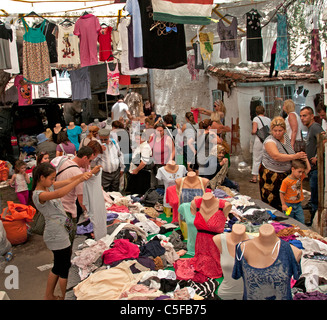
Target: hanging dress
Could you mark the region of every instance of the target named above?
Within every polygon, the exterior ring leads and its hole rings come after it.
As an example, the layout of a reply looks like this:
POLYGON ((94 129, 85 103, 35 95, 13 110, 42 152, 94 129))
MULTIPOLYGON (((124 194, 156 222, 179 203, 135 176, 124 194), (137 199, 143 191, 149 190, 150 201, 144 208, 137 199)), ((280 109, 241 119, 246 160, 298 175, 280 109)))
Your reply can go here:
POLYGON ((261 29, 260 20, 261 16, 258 12, 257 10, 252 10, 246 13, 247 35, 247 59, 248 61, 257 62, 262 62, 263 60, 263 47, 261 33, 261 29))
POLYGON ((33 28, 28 26, 23 17, 22 19, 25 29, 25 33, 23 37, 23 72, 24 80, 30 83, 37 84, 52 83, 52 79, 48 47, 45 36, 43 33, 46 21, 45 19, 38 28, 33 28))
POLYGON ((116 65, 114 71, 111 71, 110 68, 109 64, 107 62, 107 94, 110 95, 116 96, 119 95, 119 75, 118 62, 116 65))
POLYGON ((279 71, 288 69, 288 48, 287 27, 287 19, 286 15, 278 14, 277 15, 277 40, 276 49, 275 66, 275 70, 279 71))

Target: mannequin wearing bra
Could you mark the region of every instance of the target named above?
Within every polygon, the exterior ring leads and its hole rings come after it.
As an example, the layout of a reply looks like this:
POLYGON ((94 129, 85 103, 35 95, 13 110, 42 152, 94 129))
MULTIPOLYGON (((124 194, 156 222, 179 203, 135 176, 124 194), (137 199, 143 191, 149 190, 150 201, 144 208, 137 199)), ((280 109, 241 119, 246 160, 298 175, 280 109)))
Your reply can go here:
POLYGON ((235 261, 232 276, 236 280, 242 277, 244 285, 244 291, 243 300, 292 300, 291 285, 290 285, 292 276, 296 280, 300 279, 301 273, 300 262, 302 251, 294 246, 283 240, 278 237, 273 226, 269 224, 263 224, 259 229, 259 236, 252 239, 241 242, 236 246, 235 261))
POLYGON ((232 278, 232 274, 235 258, 235 248, 238 243, 245 240, 249 239, 249 237, 246 233, 246 227, 241 224, 234 224, 230 233, 219 234, 213 237, 213 240, 218 249, 220 253, 221 265, 224 279, 218 289, 218 295, 221 299, 226 300, 242 300, 243 296, 243 280, 241 279, 236 280, 232 278))
MULTIPOLYGON (((249 265, 256 268, 266 268, 272 264, 277 258, 280 245, 280 240, 276 234, 275 230, 273 226, 269 224, 263 224, 259 229, 259 236, 251 240, 242 243, 241 246, 242 251, 244 251, 244 257, 249 265)), ((295 258, 297 262, 299 262, 302 254, 301 250, 292 245, 291 246, 295 258)))

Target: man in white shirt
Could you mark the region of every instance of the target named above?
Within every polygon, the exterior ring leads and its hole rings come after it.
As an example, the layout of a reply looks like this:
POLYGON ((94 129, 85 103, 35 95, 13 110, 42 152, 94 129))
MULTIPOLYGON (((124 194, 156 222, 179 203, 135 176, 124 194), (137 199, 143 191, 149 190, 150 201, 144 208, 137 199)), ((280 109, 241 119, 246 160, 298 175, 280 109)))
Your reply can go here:
POLYGON ((112 106, 111 113, 111 120, 113 121, 120 120, 120 118, 126 119, 129 118, 131 119, 131 114, 130 114, 128 105, 123 101, 123 95, 119 95, 118 97, 118 101, 112 106))
POLYGON ((125 167, 124 162, 124 156, 117 142, 109 137, 110 133, 109 129, 100 129, 98 133, 101 142, 103 147, 103 153, 98 155, 98 157, 93 161, 97 165, 101 165, 102 169, 102 186, 105 192, 119 191, 120 177, 123 175, 125 167))

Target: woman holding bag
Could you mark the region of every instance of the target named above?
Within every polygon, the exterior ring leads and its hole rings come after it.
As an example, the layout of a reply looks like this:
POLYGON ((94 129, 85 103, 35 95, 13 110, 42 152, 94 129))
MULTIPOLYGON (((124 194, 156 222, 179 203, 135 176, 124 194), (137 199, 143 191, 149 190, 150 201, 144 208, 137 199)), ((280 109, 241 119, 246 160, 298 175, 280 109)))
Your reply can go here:
POLYGON ((262 143, 257 135, 257 131, 261 129, 262 127, 266 125, 270 127, 271 120, 267 117, 264 115, 265 111, 264 106, 260 105, 256 107, 256 117, 253 118, 252 126, 252 130, 251 135, 255 135, 253 147, 253 151, 252 172, 252 179, 249 181, 252 183, 257 183, 257 179, 259 172, 259 168, 262 160, 263 152, 263 143, 262 143))

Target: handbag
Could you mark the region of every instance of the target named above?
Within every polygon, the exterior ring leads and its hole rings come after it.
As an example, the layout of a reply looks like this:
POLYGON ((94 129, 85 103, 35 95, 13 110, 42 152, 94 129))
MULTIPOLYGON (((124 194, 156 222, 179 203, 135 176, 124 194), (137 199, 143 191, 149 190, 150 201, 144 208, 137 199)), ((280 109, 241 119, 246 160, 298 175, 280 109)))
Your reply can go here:
POLYGON ((256 134, 261 142, 263 143, 265 140, 270 134, 270 130, 269 126, 265 125, 264 124, 262 120, 258 117, 261 122, 263 127, 257 130, 256 134))

